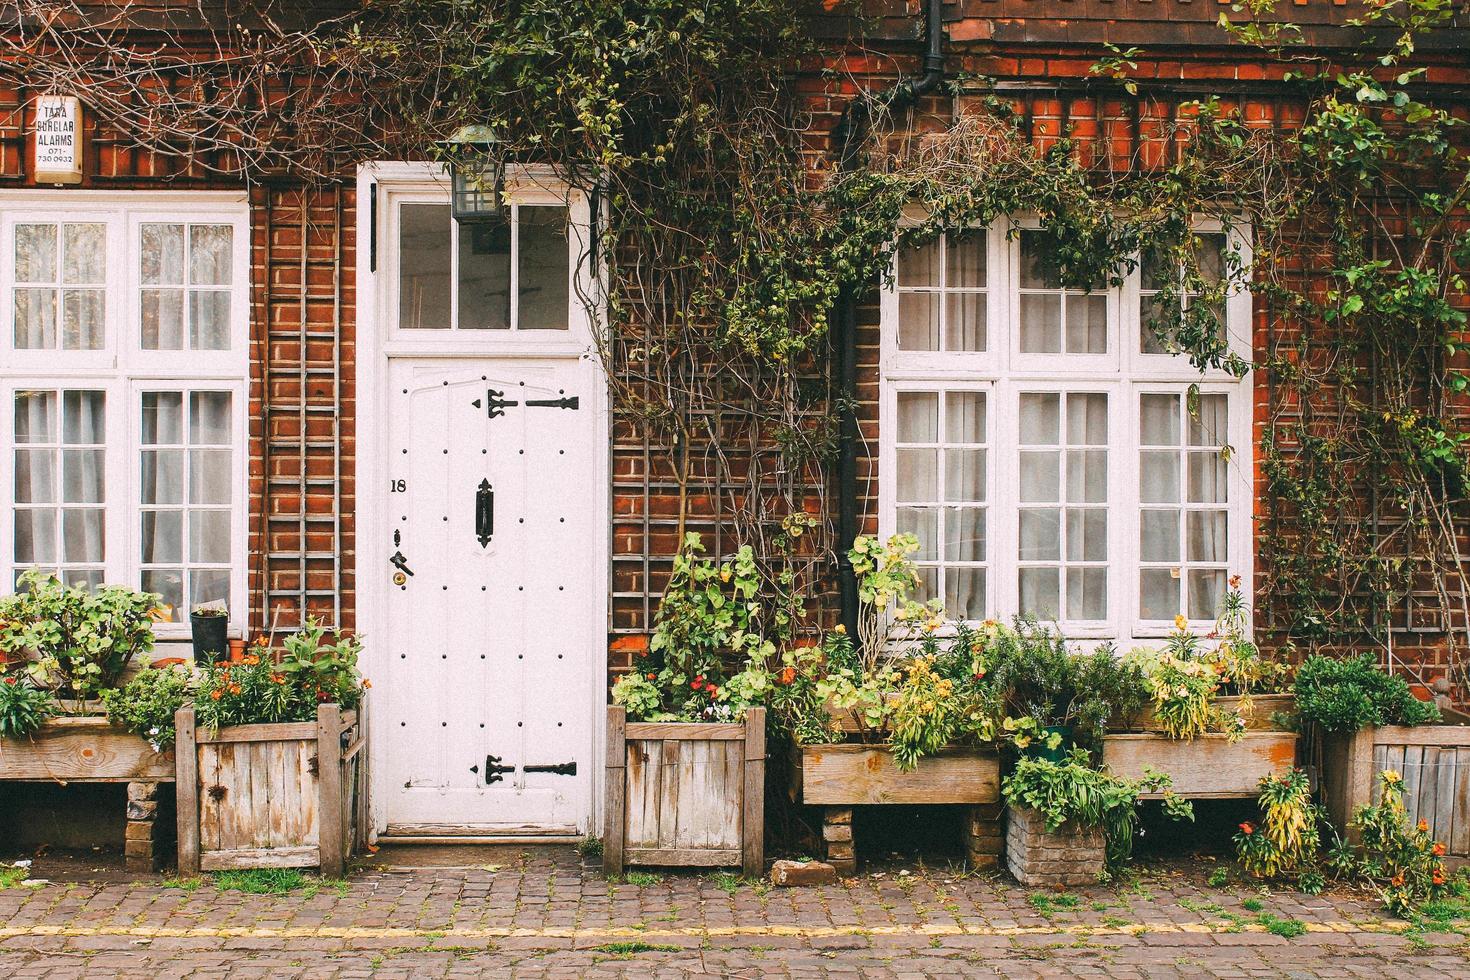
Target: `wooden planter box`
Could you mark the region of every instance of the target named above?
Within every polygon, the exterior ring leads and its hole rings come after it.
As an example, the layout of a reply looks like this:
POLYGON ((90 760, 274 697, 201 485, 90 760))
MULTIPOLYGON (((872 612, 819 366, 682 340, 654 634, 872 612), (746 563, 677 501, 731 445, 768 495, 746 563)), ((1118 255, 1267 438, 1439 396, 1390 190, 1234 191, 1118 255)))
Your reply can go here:
POLYGON ((45 722, 31 740, 0 739, 0 781, 128 783, 125 836, 125 863, 129 871, 153 871, 161 855, 157 820, 158 784, 175 780, 175 754, 173 748, 157 753, 145 740, 111 724, 105 716, 56 717, 45 722))
MULTIPOLYGON (((1185 740, 1173 739, 1161 734, 1110 734, 1103 738, 1103 762, 1115 776, 1137 779, 1144 778, 1146 768, 1172 776, 1172 791, 1182 797, 1203 799, 1226 798, 1257 798, 1262 777, 1287 773, 1297 764, 1297 733, 1278 731, 1248 731, 1234 742, 1224 734, 1208 734, 1185 740)), ((1145 794, 1144 798, 1156 797, 1163 794, 1145 794)))
MULTIPOLYGON (((1219 697, 1212 699, 1216 707, 1224 713, 1234 713, 1240 708, 1242 701, 1248 701, 1251 709, 1245 715, 1248 731, 1280 731, 1280 727, 1272 720, 1275 714, 1295 714, 1295 700, 1292 694, 1275 694, 1271 695, 1254 695, 1247 699, 1236 696, 1219 697)), ((1151 733, 1162 731, 1155 717, 1152 705, 1136 715, 1111 725, 1110 730, 1118 731, 1151 733)))
POLYGON ((319 867, 324 876, 340 878, 353 851, 364 841, 367 825, 365 728, 358 712, 343 712, 337 704, 320 705, 316 721, 224 727, 215 732, 197 729, 192 706, 177 713, 178 859, 180 873, 267 867, 319 867))
POLYGON ((607 874, 620 874, 626 865, 711 867, 740 866, 748 876, 762 875, 764 862, 765 708, 751 708, 742 724, 698 723, 628 723, 622 707, 609 706, 607 717, 607 749, 604 834, 604 869, 607 874))
POLYGON ((827 858, 843 874, 854 874, 856 867, 852 828, 852 806, 894 804, 957 804, 973 806, 967 825, 967 849, 971 862, 979 866, 995 866, 1000 855, 1000 767, 998 754, 992 749, 953 747, 922 758, 911 772, 899 769, 888 746, 874 744, 838 743, 800 746, 795 766, 793 795, 805 804, 825 806, 823 835, 827 858))
POLYGON ((1350 735, 1321 735, 1322 763, 1319 780, 1328 815, 1339 831, 1355 839, 1348 825, 1357 808, 1379 800, 1378 773, 1394 769, 1403 776, 1403 798, 1410 824, 1427 819, 1435 839, 1447 845, 1446 863, 1452 867, 1470 866, 1470 716, 1446 709, 1446 725, 1368 727, 1350 735))

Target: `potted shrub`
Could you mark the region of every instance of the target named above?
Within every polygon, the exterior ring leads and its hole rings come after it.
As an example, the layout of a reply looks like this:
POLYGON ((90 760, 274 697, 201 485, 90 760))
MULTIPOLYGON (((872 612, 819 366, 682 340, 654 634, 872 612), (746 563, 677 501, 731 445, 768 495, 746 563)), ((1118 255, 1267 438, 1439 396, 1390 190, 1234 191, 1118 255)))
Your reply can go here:
POLYGON ((1198 637, 1180 616, 1162 649, 1139 648, 1124 659, 1140 669, 1151 695, 1146 710, 1117 716, 1114 731, 1104 738, 1102 760, 1118 775, 1140 779, 1149 768, 1171 773, 1176 793, 1190 798, 1255 798, 1260 779, 1290 771, 1296 763, 1298 735, 1290 727, 1290 696, 1278 693, 1287 681, 1287 667, 1263 657, 1249 636, 1248 609, 1238 588, 1239 578, 1232 578, 1222 614, 1209 637, 1198 637))
POLYGON ((763 634, 777 614, 761 602, 761 578, 750 546, 741 547, 733 558, 719 563, 703 558, 699 534, 687 534, 658 611, 648 656, 614 683, 608 715, 603 861, 607 874, 619 874, 627 864, 679 866, 740 866, 749 876, 762 874, 764 859, 765 699, 774 684, 768 665, 775 655, 775 644, 763 634))
POLYGON ((1033 887, 1069 887, 1094 883, 1130 858, 1138 821, 1137 804, 1143 793, 1160 794, 1166 814, 1176 819, 1193 819, 1192 804, 1169 791, 1170 777, 1156 772, 1141 780, 1124 779, 1091 766, 1086 750, 1074 749, 1063 759, 1021 758, 1005 781, 1003 790, 1007 805, 1006 855, 1008 868, 1021 884, 1033 887))
POLYGON ((180 873, 250 867, 320 867, 325 875, 338 877, 366 829, 363 699, 369 684, 358 672, 359 639, 328 629, 309 618, 276 655, 264 640, 238 662, 204 666, 192 705, 176 713, 179 835, 178 848, 180 873))
POLYGON ((1302 725, 1320 741, 1322 800, 1335 829, 1356 840, 1358 831, 1351 818, 1361 808, 1380 803, 1383 793, 1379 774, 1388 770, 1401 776, 1401 798, 1410 822, 1427 821, 1429 834, 1447 846, 1446 860, 1452 868, 1470 864, 1470 729, 1470 716, 1418 699, 1405 679, 1385 673, 1371 653, 1342 659, 1313 655, 1304 660, 1296 672, 1294 691, 1302 725))
POLYGON ((205 664, 227 659, 229 654, 228 625, 228 610, 221 604, 207 604, 194 607, 190 614, 190 619, 193 654, 196 663, 205 664))
POLYGON ((119 725, 104 712, 103 701, 120 705, 118 687, 127 671, 141 662, 153 648, 152 624, 156 620, 158 596, 108 585, 94 590, 68 586, 46 573, 27 572, 20 578, 18 593, 0 598, 0 658, 6 662, 0 677, 0 780, 128 783, 126 857, 130 870, 151 870, 158 855, 155 818, 159 784, 174 780, 174 760, 171 747, 119 725))

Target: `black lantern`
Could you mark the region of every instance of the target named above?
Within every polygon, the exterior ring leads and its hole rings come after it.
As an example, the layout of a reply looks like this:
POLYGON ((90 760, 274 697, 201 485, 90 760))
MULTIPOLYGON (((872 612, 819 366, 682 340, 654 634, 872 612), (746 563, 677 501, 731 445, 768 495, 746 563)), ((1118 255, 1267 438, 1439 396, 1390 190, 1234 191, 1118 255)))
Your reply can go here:
POLYGON ((447 141, 446 150, 449 157, 452 183, 452 213, 455 220, 462 223, 504 223, 507 219, 507 208, 504 201, 504 163, 495 152, 496 142, 491 128, 481 125, 470 125, 459 128, 447 141))

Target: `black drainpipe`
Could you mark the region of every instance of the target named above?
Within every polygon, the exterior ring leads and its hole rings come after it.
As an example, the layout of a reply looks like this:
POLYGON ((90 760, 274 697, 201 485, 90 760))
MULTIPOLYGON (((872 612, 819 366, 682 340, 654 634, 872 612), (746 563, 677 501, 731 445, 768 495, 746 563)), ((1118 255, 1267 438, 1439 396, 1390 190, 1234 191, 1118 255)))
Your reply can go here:
MULTIPOLYGON (((848 551, 858 534, 857 496, 858 492, 857 462, 860 433, 856 414, 857 400, 856 328, 858 295, 866 284, 844 286, 837 301, 834 341, 838 349, 836 382, 841 404, 839 416, 838 507, 837 561, 842 622, 855 643, 858 636, 858 588, 848 551)), ((939 86, 944 74, 942 0, 925 0, 926 45, 921 76, 902 80, 875 96, 860 94, 848 104, 831 135, 840 174, 857 168, 859 150, 863 147, 875 108, 899 113, 939 86)))

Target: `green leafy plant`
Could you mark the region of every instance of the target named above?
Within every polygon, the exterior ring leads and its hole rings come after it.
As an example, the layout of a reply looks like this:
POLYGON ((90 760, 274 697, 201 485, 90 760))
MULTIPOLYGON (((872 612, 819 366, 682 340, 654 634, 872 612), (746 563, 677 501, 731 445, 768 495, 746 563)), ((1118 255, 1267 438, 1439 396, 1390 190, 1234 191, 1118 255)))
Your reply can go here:
POLYGON ((1297 669, 1295 684, 1296 707, 1303 721, 1317 724, 1326 732, 1338 734, 1354 732, 1366 726, 1430 724, 1441 719, 1437 705, 1416 698, 1404 678, 1389 675, 1380 668, 1370 653, 1350 658, 1336 659, 1320 655, 1311 655, 1297 669))
POLYGON ((1310 874, 1316 871, 1320 840, 1319 825, 1323 818, 1321 809, 1312 802, 1310 783, 1304 770, 1295 769, 1278 776, 1265 776, 1260 783, 1259 805, 1262 813, 1262 823, 1242 822, 1234 839, 1238 857, 1244 869, 1255 877, 1267 879, 1283 876, 1310 874))
POLYGON ((110 720, 146 741, 157 751, 162 751, 173 744, 176 736, 175 713, 190 700, 193 681, 192 671, 183 664, 142 670, 122 688, 103 691, 101 700, 110 720))
POLYGON ((57 714, 59 709, 54 697, 49 691, 38 689, 25 680, 11 675, 0 675, 0 738, 19 739, 29 739, 50 718, 57 714))
POLYGON ((214 730, 222 726, 314 720, 320 704, 334 702, 349 710, 359 705, 363 693, 370 685, 356 670, 361 644, 357 637, 334 633, 309 618, 300 631, 286 641, 279 661, 261 644, 237 663, 220 663, 204 668, 194 700, 197 724, 214 730))
POLYGON ((27 661, 25 670, 36 685, 53 690, 74 711, 82 710, 85 702, 96 698, 104 690, 115 686, 135 657, 151 652, 154 641, 152 626, 159 614, 159 596, 107 585, 94 590, 65 584, 50 574, 29 570, 20 576, 18 593, 0 598, 0 653, 27 661))
POLYGON ((1037 758, 1020 758, 1002 786, 1004 797, 1009 804, 1035 811, 1043 817, 1049 830, 1055 830, 1070 820, 1084 827, 1102 827, 1106 838, 1108 867, 1119 867, 1130 858, 1139 819, 1137 809, 1140 794, 1147 792, 1164 792, 1164 812, 1173 819, 1193 820, 1193 805, 1169 791, 1171 780, 1166 774, 1148 771, 1142 780, 1124 779, 1090 766, 1087 753, 1081 749, 1074 749, 1065 760, 1059 762, 1037 758))
POLYGON ((1425 903, 1444 899, 1454 894, 1460 884, 1444 864, 1445 844, 1434 839, 1426 819, 1411 825, 1403 799, 1403 779, 1397 771, 1386 770, 1378 774, 1379 802, 1358 806, 1351 823, 1358 834, 1358 844, 1339 843, 1331 856, 1331 864, 1338 873, 1362 879, 1376 889, 1385 909, 1396 916, 1410 918, 1425 903))

